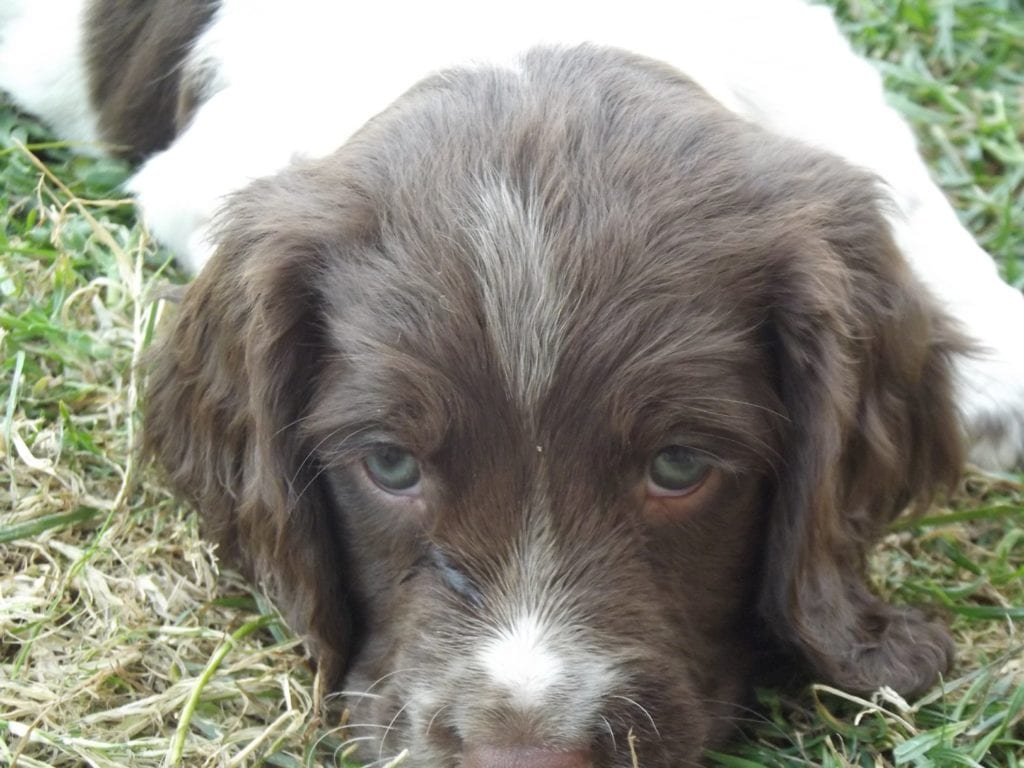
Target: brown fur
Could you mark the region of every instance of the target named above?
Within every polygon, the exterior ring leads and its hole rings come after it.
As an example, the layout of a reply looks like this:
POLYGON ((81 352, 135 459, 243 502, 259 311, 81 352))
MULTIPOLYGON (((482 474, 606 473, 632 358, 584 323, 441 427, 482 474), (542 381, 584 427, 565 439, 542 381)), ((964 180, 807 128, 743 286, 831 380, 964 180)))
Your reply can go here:
POLYGON ((876 180, 834 158, 769 134, 729 114, 684 77, 642 58, 585 47, 530 54, 525 78, 499 71, 455 71, 420 84, 326 160, 301 164, 239 192, 223 216, 216 255, 190 288, 154 359, 146 411, 146 440, 178 491, 196 505, 221 555, 267 587, 310 649, 331 689, 372 689, 380 698, 351 698, 355 719, 375 738, 392 722, 381 750, 412 749, 409 765, 453 766, 517 745, 540 745, 601 766, 629 766, 628 733, 634 732, 643 766, 686 766, 723 735, 744 697, 760 632, 827 681, 862 693, 886 684, 907 695, 925 691, 952 662, 946 630, 916 611, 879 601, 865 581, 865 554, 895 514, 955 481, 962 457, 949 379, 957 336, 904 264, 886 227, 876 180), (580 685, 554 689, 542 709, 525 716, 470 663, 492 623, 524 600, 551 607, 553 622, 576 628, 569 657, 611 659, 617 682, 599 701, 587 701, 580 685), (652 453, 679 439, 715 458, 725 478, 699 509, 679 521, 645 520, 635 488, 652 453), (380 440, 402 444, 418 455, 429 479, 422 506, 401 511, 361 481, 360 457, 380 440), (541 276, 516 272, 526 252, 539 256, 541 276), (497 188, 509 199, 496 206, 480 202, 497 188))
POLYGON ((202 83, 185 81, 182 64, 192 43, 210 19, 217 5, 217 0, 94 0, 90 5, 86 23, 86 46, 92 103, 100 117, 101 138, 128 156, 139 158, 164 148, 187 125, 201 96, 202 83))

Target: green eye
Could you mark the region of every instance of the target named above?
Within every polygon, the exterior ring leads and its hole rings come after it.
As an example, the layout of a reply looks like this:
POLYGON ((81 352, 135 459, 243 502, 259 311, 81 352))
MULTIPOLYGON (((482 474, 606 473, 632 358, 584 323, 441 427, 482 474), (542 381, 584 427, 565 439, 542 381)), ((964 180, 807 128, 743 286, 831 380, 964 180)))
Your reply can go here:
POLYGON ((683 495, 693 490, 705 480, 711 469, 710 465, 698 454, 683 446, 671 445, 660 450, 652 459, 648 468, 648 486, 651 493, 662 496, 683 495))
POLYGON ((382 490, 399 495, 415 495, 418 491, 421 475, 420 466, 413 454, 403 448, 393 445, 382 445, 377 448, 364 459, 363 464, 368 475, 382 490))

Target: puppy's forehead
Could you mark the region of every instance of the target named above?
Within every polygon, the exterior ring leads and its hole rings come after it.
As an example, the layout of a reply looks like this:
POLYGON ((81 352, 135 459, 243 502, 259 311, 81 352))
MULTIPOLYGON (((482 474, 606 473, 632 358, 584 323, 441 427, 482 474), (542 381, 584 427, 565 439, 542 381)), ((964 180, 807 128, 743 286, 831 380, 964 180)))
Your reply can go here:
MULTIPOLYGON (((520 188, 509 176, 494 175, 467 181, 462 204, 447 218, 433 222, 412 239, 407 231, 381 241, 382 261, 369 260, 352 283, 352 301, 335 310, 338 347, 350 365, 344 382, 355 381, 383 412, 411 415, 410 429, 418 428, 417 419, 430 421, 435 435, 464 427, 490 449, 496 432, 511 441, 549 446, 553 435, 607 440, 609 430, 624 436, 643 412, 661 409, 676 420, 690 411, 708 420, 708 394, 738 403, 759 399, 742 382, 762 380, 746 369, 758 365, 752 320, 732 311, 718 285, 700 286, 701 278, 687 279, 649 242, 630 231, 631 221, 611 215, 598 224, 557 221, 534 190, 520 188), (616 412, 630 412, 613 425, 616 412)), ((737 431, 750 424, 736 415, 737 431)))
MULTIPOLYGON (((758 321, 723 300, 741 259, 722 258, 738 235, 723 217, 722 190, 734 184, 736 163, 729 163, 722 145, 744 129, 683 77, 617 53, 585 50, 575 55, 535 56, 520 73, 477 71, 453 73, 413 90, 346 147, 347 171, 380 220, 375 240, 358 263, 345 265, 336 286, 346 298, 334 311, 335 336, 354 367, 383 368, 366 390, 383 381, 401 396, 430 394, 449 413, 459 399, 497 424, 524 426, 531 435, 556 416, 577 430, 601 397, 676 398, 683 367, 690 389, 725 388, 723 365, 736 367, 758 321), (585 67, 588 78, 572 76, 585 67)), ((747 392, 723 392, 728 398, 747 399, 747 392)))
POLYGON ((511 179, 494 176, 475 180, 471 206, 467 214, 467 226, 472 252, 470 263, 479 298, 480 318, 510 396, 524 410, 533 412, 549 389, 558 361, 572 298, 559 271, 552 249, 556 246, 545 225, 545 214, 535 196, 513 189, 511 179))

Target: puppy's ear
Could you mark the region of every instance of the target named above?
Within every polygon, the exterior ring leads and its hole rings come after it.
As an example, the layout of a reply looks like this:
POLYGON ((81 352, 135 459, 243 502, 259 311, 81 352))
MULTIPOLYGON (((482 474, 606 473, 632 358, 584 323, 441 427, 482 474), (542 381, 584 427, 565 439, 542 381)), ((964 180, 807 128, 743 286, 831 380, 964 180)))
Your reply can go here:
POLYGON ((891 520, 909 505, 926 505, 937 491, 956 483, 962 462, 961 434, 953 396, 952 358, 965 346, 902 260, 882 214, 874 181, 843 168, 814 174, 818 204, 804 216, 814 222, 778 264, 771 297, 773 338, 779 361, 779 388, 790 422, 783 442, 784 460, 770 521, 761 610, 777 637, 804 656, 821 676, 847 689, 866 692, 885 684, 908 696, 932 686, 952 662, 952 644, 944 628, 913 609, 890 605, 876 597, 865 581, 866 554, 891 520))
POLYGON ((218 544, 220 556, 264 584, 294 630, 307 636, 308 649, 328 686, 336 686, 345 668, 354 625, 352 599, 347 588, 344 536, 312 447, 300 428, 310 403, 324 347, 317 282, 326 249, 317 245, 330 235, 318 230, 345 217, 340 205, 322 217, 298 209, 297 199, 316 209, 316 190, 303 188, 301 177, 257 181, 228 205, 214 256, 187 291, 161 342, 152 352, 145 408, 144 447, 164 466, 174 489, 199 509, 205 536, 218 544))

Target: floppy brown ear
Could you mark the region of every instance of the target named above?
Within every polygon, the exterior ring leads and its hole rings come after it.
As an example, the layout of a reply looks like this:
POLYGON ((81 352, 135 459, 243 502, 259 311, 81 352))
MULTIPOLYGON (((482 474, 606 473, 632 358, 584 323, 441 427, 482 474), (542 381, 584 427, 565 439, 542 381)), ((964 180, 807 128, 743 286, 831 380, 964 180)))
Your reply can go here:
POLYGON ((165 467, 173 488, 199 510, 205 535, 219 545, 219 555, 265 586, 293 629, 307 636, 308 649, 331 691, 345 670, 354 623, 352 599, 348 589, 343 531, 311 447, 300 428, 311 399, 323 345, 319 317, 320 298, 315 287, 325 250, 316 246, 326 222, 339 222, 344 212, 335 208, 332 216, 317 217, 289 210, 293 200, 315 197, 276 180, 259 182, 230 203, 212 260, 187 290, 161 341, 152 353, 145 409, 144 447, 165 467))
POLYGON ((865 580, 866 553, 892 519, 910 504, 925 505, 939 489, 955 484, 963 461, 960 430, 953 398, 951 359, 963 346, 950 324, 907 268, 882 217, 873 184, 854 173, 819 177, 817 198, 829 201, 813 214, 819 217, 815 234, 795 247, 795 253, 780 261, 772 300, 774 339, 780 361, 779 388, 790 422, 783 442, 785 457, 770 518, 762 611, 774 634, 808 660, 819 675, 847 689, 866 692, 885 685, 909 696, 934 684, 952 662, 952 643, 944 627, 915 609, 890 605, 875 596, 865 580))

